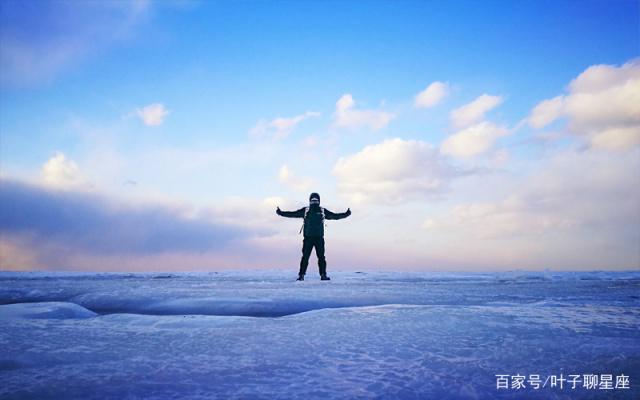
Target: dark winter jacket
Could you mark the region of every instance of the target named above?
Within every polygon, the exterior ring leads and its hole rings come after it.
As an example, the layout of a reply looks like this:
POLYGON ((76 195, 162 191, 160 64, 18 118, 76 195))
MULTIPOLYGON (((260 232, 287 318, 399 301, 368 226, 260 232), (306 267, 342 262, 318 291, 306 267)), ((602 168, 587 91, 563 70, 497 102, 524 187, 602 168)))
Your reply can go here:
POLYGON ((304 207, 295 211, 279 211, 278 214, 284 217, 295 218, 304 218, 304 236, 319 237, 324 237, 324 220, 336 220, 348 217, 352 213, 349 211, 342 213, 334 213, 316 204, 312 204, 308 207, 304 207))

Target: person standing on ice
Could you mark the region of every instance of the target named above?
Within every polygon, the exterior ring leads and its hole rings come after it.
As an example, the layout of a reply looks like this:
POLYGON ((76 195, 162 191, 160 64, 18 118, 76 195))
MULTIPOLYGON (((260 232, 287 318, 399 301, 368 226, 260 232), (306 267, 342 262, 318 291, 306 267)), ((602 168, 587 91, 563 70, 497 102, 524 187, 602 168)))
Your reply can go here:
POLYGON ((320 207, 320 197, 318 193, 311 193, 309 200, 309 206, 301 208, 296 211, 282 211, 278 206, 276 212, 280 216, 292 218, 303 218, 303 226, 300 232, 304 231, 304 235, 302 251, 302 255, 298 277, 297 281, 303 281, 305 276, 310 256, 314 246, 318 260, 318 264, 321 280, 330 280, 326 273, 325 245, 324 238, 324 220, 336 220, 345 218, 351 215, 350 209, 343 213, 334 213, 324 208, 320 207))

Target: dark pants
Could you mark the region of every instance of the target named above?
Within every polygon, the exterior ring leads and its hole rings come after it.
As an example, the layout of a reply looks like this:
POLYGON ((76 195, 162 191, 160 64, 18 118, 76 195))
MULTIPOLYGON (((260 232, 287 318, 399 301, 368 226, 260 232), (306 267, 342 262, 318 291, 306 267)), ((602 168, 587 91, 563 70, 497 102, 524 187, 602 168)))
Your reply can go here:
POLYGON ((303 275, 307 273, 306 272, 310 256, 313 249, 315 247, 317 258, 318 256, 318 263, 319 271, 320 275, 325 275, 326 273, 325 245, 323 237, 305 236, 303 241, 302 256, 300 263, 299 275, 303 275))

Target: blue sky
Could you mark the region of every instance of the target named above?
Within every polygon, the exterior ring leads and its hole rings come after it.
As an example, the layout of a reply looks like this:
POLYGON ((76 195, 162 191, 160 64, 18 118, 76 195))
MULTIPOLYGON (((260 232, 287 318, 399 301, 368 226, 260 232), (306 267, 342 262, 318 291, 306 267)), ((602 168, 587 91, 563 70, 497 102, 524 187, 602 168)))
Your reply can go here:
POLYGON ((616 269, 640 267, 640 194, 633 187, 639 164, 640 111, 633 104, 638 97, 639 6, 636 1, 606 1, 279 2, 2 2, 0 32, 0 173, 3 180, 2 268, 12 269, 157 269, 286 268, 297 263, 299 240, 296 223, 273 216, 274 207, 303 207, 310 191, 320 191, 324 205, 336 212, 351 207, 354 217, 331 225, 328 232, 330 265, 340 268, 435 269, 616 269), (131 227, 121 222, 122 252, 112 244, 107 255, 82 241, 74 247, 73 233, 92 238, 105 224, 107 214, 120 222, 127 216, 139 222, 140 232, 130 238, 131 227), (80 207, 84 214, 31 216, 27 208, 11 215, 9 202, 36 202, 45 210, 57 193, 72 204, 97 202, 101 207, 80 207), (210 250, 189 246, 193 232, 207 232, 201 224, 210 224, 213 237, 229 231, 228 247, 212 246, 210 250), (156 237, 159 220, 177 229, 151 249, 141 237, 156 237), (98 222, 80 230, 74 218, 98 222), (160 220, 149 217, 145 209, 162 210, 160 220), (54 236, 50 230, 56 220, 60 230, 54 236))

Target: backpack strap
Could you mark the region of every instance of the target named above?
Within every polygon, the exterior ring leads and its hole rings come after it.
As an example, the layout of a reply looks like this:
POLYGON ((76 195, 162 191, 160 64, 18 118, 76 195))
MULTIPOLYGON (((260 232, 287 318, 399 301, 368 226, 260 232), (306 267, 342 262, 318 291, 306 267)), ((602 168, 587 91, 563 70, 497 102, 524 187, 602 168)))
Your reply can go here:
MULTIPOLYGON (((306 219, 309 209, 309 207, 305 207, 305 211, 303 219, 303 223, 300 229, 299 234, 301 234, 303 230, 305 225, 306 219)), ((324 209, 323 211, 323 219, 324 217, 324 209)))

